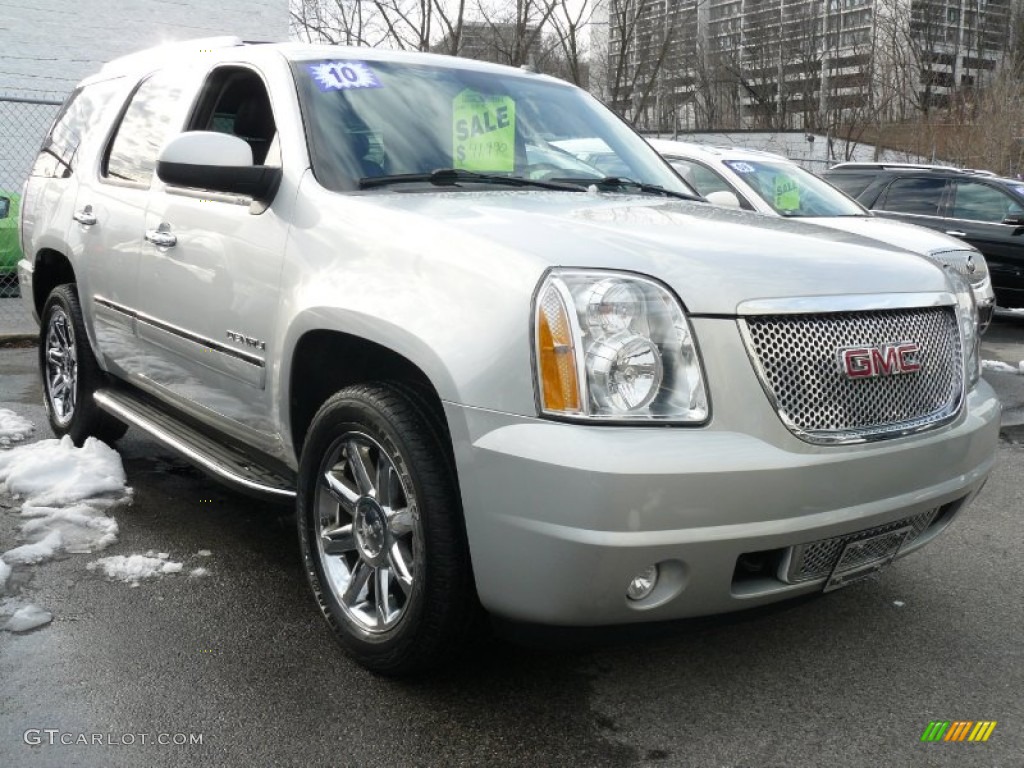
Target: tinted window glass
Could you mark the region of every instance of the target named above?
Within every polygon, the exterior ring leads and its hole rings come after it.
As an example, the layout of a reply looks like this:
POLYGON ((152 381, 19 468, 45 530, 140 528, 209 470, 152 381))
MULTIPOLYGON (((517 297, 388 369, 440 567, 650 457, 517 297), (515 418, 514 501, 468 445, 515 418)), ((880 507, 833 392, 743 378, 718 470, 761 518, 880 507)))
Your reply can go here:
POLYGON ((1021 209, 1010 197, 1001 191, 988 185, 976 182, 958 181, 955 186, 956 193, 952 215, 953 218, 999 223, 1006 215, 1020 213, 1021 209))
POLYGON ((703 196, 716 191, 727 191, 735 193, 734 189, 719 176, 709 169, 695 162, 680 158, 670 158, 670 163, 691 186, 703 196))
POLYGON ((178 101, 182 92, 182 87, 171 73, 158 73, 143 82, 132 97, 118 128, 108 154, 104 175, 110 178, 148 184, 152 177, 159 152, 165 142, 171 127, 171 120, 178 111, 178 101))
POLYGON ((852 197, 856 197, 866 190, 875 178, 871 173, 861 174, 842 172, 836 172, 834 173, 823 173, 822 176, 831 184, 852 197))
POLYGON ((72 92, 59 111, 41 147, 40 152, 32 168, 31 175, 57 178, 70 177, 76 167, 79 148, 87 128, 96 122, 101 111, 113 95, 119 84, 118 79, 92 84, 86 88, 79 88, 72 92))
POLYGON ((880 206, 884 210, 905 213, 934 216, 938 215, 943 192, 946 184, 945 179, 925 178, 896 179, 888 188, 884 200, 880 206))

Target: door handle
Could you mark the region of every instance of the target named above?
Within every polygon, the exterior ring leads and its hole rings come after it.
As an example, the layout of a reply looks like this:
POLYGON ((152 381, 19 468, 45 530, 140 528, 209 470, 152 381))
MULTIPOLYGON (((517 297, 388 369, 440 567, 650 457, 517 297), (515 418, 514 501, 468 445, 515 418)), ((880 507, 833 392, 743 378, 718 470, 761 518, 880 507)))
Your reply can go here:
POLYGON ((170 229, 169 225, 165 223, 161 223, 156 229, 147 229, 145 235, 145 239, 149 242, 161 248, 169 248, 175 246, 177 241, 175 235, 169 231, 170 229))
POLYGON ((86 205, 81 209, 74 212, 73 219, 77 222, 85 226, 91 226, 97 224, 97 217, 93 214, 91 205, 86 205))
POLYGON ((946 234, 953 236, 962 238, 966 236, 966 232, 958 230, 946 230, 946 234))

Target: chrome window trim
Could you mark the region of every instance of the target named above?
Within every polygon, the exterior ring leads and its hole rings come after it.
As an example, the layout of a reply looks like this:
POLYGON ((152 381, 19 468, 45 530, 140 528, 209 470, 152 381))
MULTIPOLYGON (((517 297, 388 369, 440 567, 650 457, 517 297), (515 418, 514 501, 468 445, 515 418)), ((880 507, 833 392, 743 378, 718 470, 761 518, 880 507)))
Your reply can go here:
POLYGON ((742 302, 736 307, 736 314, 741 317, 746 316, 839 313, 893 309, 905 309, 928 308, 957 305, 953 293, 941 292, 866 294, 837 295, 755 299, 742 302))

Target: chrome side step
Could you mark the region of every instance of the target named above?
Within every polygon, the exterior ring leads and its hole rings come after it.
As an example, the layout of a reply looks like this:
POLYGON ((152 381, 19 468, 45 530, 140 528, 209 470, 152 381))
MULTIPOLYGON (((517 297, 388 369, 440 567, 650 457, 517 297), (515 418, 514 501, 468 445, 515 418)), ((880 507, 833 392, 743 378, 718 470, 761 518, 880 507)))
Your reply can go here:
POLYGON ((187 460, 224 482, 252 495, 280 502, 292 501, 296 496, 295 479, 255 464, 252 459, 234 447, 218 442, 187 424, 175 419, 146 400, 130 392, 108 388, 97 391, 93 396, 97 405, 118 419, 143 430, 168 447, 178 452, 187 460))

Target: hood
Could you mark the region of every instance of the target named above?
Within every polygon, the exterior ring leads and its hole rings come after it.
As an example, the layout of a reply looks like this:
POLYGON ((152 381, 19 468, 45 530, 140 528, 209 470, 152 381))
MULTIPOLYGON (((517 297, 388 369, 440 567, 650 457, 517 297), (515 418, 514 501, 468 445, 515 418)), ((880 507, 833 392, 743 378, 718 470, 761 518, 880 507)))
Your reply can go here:
POLYGON ((360 200, 378 210, 390 231, 416 232, 422 244, 438 243, 448 254, 465 252, 475 259, 532 260, 540 270, 552 266, 605 268, 638 272, 663 281, 674 289, 692 314, 734 314, 740 302, 757 299, 948 290, 942 271, 930 263, 902 249, 855 234, 797 221, 659 197, 515 190, 491 192, 386 192, 360 196, 360 200))
POLYGON ((839 216, 814 218, 813 222, 822 226, 869 237, 926 256, 953 251, 964 251, 977 252, 974 247, 953 237, 922 226, 871 216, 839 216))

